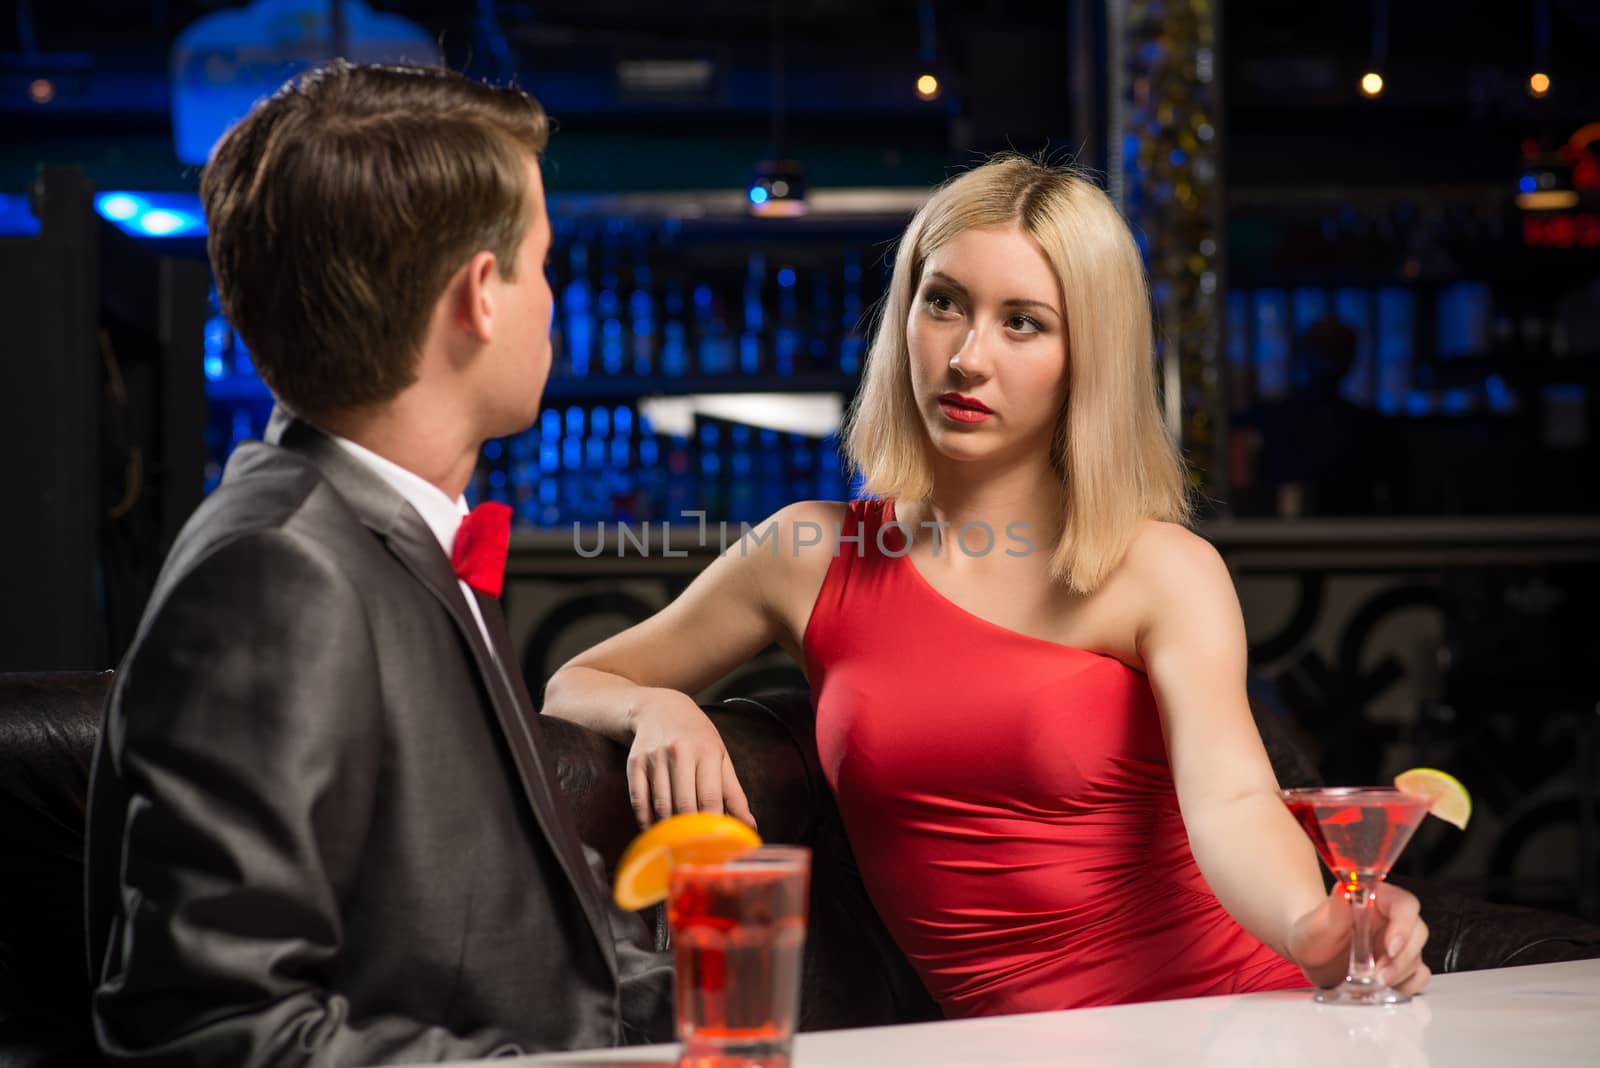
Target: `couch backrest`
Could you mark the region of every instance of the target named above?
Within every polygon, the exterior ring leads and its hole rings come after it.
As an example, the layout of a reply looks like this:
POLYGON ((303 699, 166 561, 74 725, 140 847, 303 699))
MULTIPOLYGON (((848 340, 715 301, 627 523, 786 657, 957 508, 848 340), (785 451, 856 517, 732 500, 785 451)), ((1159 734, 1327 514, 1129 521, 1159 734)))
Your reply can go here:
POLYGON ((0 1040, 14 1061, 32 1064, 93 1064, 88 1012, 88 972, 84 948, 83 832, 90 762, 112 672, 0 674, 0 1040))

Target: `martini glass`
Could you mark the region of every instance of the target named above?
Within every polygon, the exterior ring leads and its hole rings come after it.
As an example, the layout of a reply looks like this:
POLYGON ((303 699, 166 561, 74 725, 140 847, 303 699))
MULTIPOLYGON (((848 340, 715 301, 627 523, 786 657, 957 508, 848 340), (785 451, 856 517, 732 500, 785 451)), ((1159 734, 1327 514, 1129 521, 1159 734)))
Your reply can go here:
POLYGON ((1338 987, 1316 992, 1315 1001, 1327 1004, 1390 1005, 1408 1002, 1410 997, 1379 980, 1372 947, 1376 919, 1373 901, 1378 887, 1431 807, 1431 800, 1388 787, 1290 789, 1281 792, 1286 805, 1313 842, 1323 862, 1339 881, 1352 907, 1353 927, 1347 976, 1338 987))

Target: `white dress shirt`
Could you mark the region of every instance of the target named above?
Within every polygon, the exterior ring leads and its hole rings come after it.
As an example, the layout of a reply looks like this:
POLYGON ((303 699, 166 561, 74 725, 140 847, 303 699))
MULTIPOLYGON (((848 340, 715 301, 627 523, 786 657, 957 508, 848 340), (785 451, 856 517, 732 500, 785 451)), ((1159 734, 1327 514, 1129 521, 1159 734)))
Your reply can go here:
MULTIPOLYGON (((451 557, 456 537, 462 518, 470 511, 463 496, 453 501, 439 488, 420 476, 349 440, 330 433, 329 437, 354 458, 379 476, 406 499, 419 514, 437 539, 448 561, 451 557)), ((498 662, 498 652, 486 626, 475 592, 465 581, 458 578, 458 584, 488 648, 498 662)))

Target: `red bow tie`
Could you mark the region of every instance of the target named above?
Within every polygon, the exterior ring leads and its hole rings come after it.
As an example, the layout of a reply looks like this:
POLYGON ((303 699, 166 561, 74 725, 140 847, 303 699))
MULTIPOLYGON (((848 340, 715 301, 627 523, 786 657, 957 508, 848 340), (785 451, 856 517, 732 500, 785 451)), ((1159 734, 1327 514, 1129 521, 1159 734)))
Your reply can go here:
POLYGON ((501 596, 508 551, 512 511, 507 505, 495 502, 484 502, 463 517, 456 535, 451 556, 452 566, 456 574, 472 588, 493 598, 501 596))

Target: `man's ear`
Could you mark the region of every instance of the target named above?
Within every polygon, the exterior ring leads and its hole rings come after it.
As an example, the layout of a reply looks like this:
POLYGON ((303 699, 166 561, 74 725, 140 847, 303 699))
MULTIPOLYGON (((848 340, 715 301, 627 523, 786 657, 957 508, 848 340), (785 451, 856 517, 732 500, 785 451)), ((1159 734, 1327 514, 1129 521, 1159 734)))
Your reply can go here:
POLYGON ((496 318, 496 294, 492 283, 498 276, 497 259, 491 251, 480 251, 474 255, 452 280, 447 289, 447 299, 452 306, 452 318, 460 329, 464 330, 481 343, 489 343, 492 339, 496 318))

